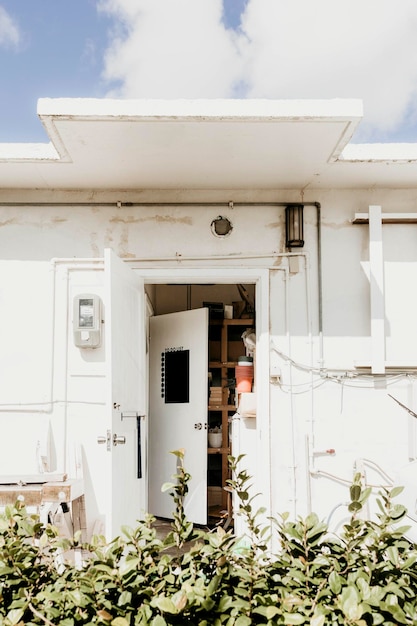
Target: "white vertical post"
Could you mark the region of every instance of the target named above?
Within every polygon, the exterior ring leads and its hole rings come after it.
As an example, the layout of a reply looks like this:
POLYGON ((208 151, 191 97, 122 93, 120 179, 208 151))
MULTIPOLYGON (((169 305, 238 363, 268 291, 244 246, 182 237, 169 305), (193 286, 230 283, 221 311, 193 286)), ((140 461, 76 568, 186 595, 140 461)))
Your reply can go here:
POLYGON ((370 267, 370 293, 371 315, 371 363, 372 373, 377 374, 385 374, 385 309, 384 286, 384 267, 382 233, 382 217, 381 206, 369 206, 369 245, 370 267))

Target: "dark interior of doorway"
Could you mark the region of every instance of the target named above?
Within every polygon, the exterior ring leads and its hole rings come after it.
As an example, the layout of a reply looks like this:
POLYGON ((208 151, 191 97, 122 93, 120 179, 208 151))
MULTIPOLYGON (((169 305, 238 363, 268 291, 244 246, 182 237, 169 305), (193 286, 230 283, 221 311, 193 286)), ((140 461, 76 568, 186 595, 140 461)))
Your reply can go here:
POLYGON ((208 369, 208 398, 207 417, 208 433, 221 429, 222 437, 221 445, 207 448, 207 497, 208 513, 207 526, 212 527, 219 524, 229 526, 233 524, 232 499, 226 483, 229 473, 227 457, 232 453, 230 435, 231 418, 236 411, 238 400, 236 384, 235 370, 239 357, 251 353, 241 335, 252 333, 252 337, 256 334, 255 313, 255 284, 158 284, 145 286, 155 316, 200 308, 205 306, 209 308, 208 351, 209 356, 208 369))

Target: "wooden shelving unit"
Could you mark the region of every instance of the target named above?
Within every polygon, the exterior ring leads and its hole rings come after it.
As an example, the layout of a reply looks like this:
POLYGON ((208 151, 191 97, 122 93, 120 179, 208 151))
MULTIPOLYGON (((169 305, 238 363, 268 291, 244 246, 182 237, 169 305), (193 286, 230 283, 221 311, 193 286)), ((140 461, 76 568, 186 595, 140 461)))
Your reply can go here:
POLYGON ((221 404, 215 404, 209 403, 208 410, 208 422, 209 428, 220 424, 222 428, 222 445, 218 448, 208 447, 208 456, 209 514, 211 509, 226 509, 228 494, 224 489, 228 475, 228 463, 227 458, 232 452, 229 437, 229 417, 236 412, 236 405, 234 397, 234 387, 232 383, 234 379, 238 356, 246 354, 241 336, 245 329, 254 327, 254 321, 251 317, 241 319, 211 319, 209 325, 209 370, 214 381, 221 386, 221 404), (210 506, 210 490, 215 486, 220 494, 218 506, 210 506))

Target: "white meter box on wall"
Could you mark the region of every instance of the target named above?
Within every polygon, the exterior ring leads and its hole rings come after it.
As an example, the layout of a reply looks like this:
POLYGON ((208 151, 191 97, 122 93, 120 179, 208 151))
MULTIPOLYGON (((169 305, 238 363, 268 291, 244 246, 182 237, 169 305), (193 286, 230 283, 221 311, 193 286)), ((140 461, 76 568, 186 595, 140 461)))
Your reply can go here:
POLYGON ((101 318, 101 299, 95 294, 81 294, 74 297, 73 310, 73 333, 75 346, 82 348, 98 348, 101 344, 102 321, 101 318))

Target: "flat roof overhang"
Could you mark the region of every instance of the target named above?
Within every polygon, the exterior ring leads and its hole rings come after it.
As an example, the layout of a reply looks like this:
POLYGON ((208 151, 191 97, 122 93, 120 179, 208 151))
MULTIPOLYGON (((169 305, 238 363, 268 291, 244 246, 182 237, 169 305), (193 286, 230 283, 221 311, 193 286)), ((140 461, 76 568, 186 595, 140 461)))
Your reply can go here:
POLYGON ((38 103, 38 115, 50 139, 48 144, 0 144, 0 186, 4 189, 132 190, 199 189, 297 190, 381 186, 414 187, 417 179, 417 147, 408 144, 393 151, 388 145, 381 151, 372 146, 348 145, 362 117, 362 103, 358 100, 172 100, 42 99, 38 103))

